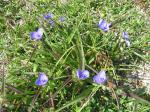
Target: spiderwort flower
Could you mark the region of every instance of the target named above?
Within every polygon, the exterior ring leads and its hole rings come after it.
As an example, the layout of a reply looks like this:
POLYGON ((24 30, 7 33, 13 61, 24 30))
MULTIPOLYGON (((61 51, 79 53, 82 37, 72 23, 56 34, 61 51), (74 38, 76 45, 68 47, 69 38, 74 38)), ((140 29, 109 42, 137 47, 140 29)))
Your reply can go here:
POLYGON ((52 27, 56 26, 55 25, 55 22, 52 20, 50 20, 49 23, 51 26, 52 27))
POLYGON ((43 86, 44 85, 48 82, 48 77, 44 74, 46 73, 39 73, 38 79, 36 80, 35 84, 39 86, 43 86))
POLYGON ((30 36, 32 40, 38 40, 42 39, 43 34, 43 30, 44 29, 40 28, 38 30, 30 33, 30 36))
POLYGON ((82 70, 78 69, 76 73, 77 73, 77 77, 82 80, 83 80, 89 77, 89 71, 87 70, 82 70))
POLYGON ((44 19, 49 20, 47 19, 52 19, 53 18, 53 14, 51 13, 46 14, 44 15, 44 19))
POLYGON ((106 22, 106 21, 102 19, 101 21, 100 19, 98 26, 101 30, 106 31, 108 31, 111 24, 106 22))
POLYGON ((123 32, 122 35, 125 40, 125 44, 126 43, 129 48, 130 46, 129 36, 127 32, 123 32))
POLYGON ((93 81, 98 84, 104 84, 105 83, 107 79, 106 75, 106 71, 103 70, 101 71, 96 75, 93 77, 93 81))
POLYGON ((59 16, 59 21, 62 22, 63 22, 67 19, 66 18, 61 16, 60 18, 59 16))

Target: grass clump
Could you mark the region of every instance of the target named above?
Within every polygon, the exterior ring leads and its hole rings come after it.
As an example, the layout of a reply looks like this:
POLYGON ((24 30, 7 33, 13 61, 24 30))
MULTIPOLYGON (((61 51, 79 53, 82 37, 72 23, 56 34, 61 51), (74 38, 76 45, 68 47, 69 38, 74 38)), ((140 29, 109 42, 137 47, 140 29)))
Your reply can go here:
POLYGON ((3 89, 1 89, 3 95, 1 95, 1 110, 29 112, 46 111, 50 111, 89 112, 96 112, 103 111, 114 112, 118 111, 122 112, 127 111, 139 111, 148 112, 150 109, 150 104, 148 100, 143 98, 144 92, 139 92, 129 81, 126 75, 130 74, 133 69, 136 68, 141 61, 148 62, 149 60, 149 56, 147 52, 149 52, 149 34, 150 32, 147 18, 143 18, 143 15, 137 11, 136 7, 133 1, 126 0, 118 2, 109 0, 105 1, 89 0, 91 1, 70 0, 63 3, 63 0, 51 1, 44 0, 34 1, 25 0, 25 1, 16 0, 12 1, 4 1, 0 2, 0 10, 1 14, 0 21, 1 39, 0 43, 1 47, 2 60, 7 59, 7 72, 2 74, 1 82, 3 89), (106 71, 106 75, 101 73, 97 81, 93 82, 93 77, 102 70, 106 71), (125 39, 122 35, 123 32, 128 32, 128 38, 125 39), (79 74, 82 78, 78 78, 76 73, 78 69, 82 70, 79 74), (99 20, 104 20, 108 23, 100 25, 99 20), (42 71, 46 76, 39 77, 37 76, 42 71), (103 81, 104 77, 108 81, 101 84, 98 80, 103 81), (102 27, 108 26, 108 31, 104 31, 102 27), (127 46, 125 41, 129 41, 131 45, 127 46), (42 28, 42 32, 39 32, 38 28, 42 28), (44 19, 45 14, 52 14, 45 17, 44 19), (38 82, 34 83, 38 77, 38 82), (83 70, 88 70, 89 76, 87 72, 83 70), (46 83, 41 82, 46 80, 46 83), (38 35, 40 38, 36 39, 38 35))

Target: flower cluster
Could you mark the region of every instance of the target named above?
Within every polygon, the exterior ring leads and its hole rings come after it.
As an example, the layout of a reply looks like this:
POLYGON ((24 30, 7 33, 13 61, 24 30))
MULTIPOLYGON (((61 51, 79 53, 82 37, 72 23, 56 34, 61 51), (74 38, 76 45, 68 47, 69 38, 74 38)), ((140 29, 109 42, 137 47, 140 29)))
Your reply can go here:
MULTIPOLYGON (((94 76, 93 77, 93 82, 97 84, 103 84, 107 81, 106 72, 105 70, 102 70, 94 76)), ((30 38, 33 40, 41 40, 43 35, 43 30, 44 29, 40 28, 39 29, 35 31, 30 33, 30 38)), ((39 73, 38 79, 36 80, 35 84, 39 86, 41 86, 45 85, 48 81, 48 77, 43 73, 39 73)), ((87 77, 88 79, 90 75, 88 74, 90 74, 88 70, 82 70, 78 69, 76 72, 76 74, 78 78, 78 79, 83 80, 87 79, 87 77)), ((110 27, 113 24, 106 22, 106 21, 102 19, 102 20, 99 21, 98 26, 100 29, 106 32, 109 31, 110 27)), ((54 15, 51 13, 47 13, 49 14, 45 14, 44 17, 45 20, 49 20, 50 25, 53 27, 55 26, 55 21, 53 19, 54 15)), ((130 45, 129 36, 127 32, 123 32, 122 35, 124 39, 127 46, 130 47, 130 45)), ((65 21, 65 17, 59 17, 59 22, 63 22, 65 21)))
MULTIPOLYGON (((93 82, 95 82, 97 84, 103 84, 107 81, 106 72, 107 71, 101 70, 98 74, 93 77, 93 82)), ((83 80, 89 78, 89 71, 87 70, 79 70, 78 68, 76 75, 77 73, 77 77, 81 80, 83 80)))
MULTIPOLYGON (((41 40, 43 35, 43 30, 44 29, 40 28, 39 29, 30 33, 30 38, 33 40, 41 40)), ((44 14, 43 17, 45 20, 49 20, 48 21, 52 28, 53 27, 55 26, 55 21, 53 20, 54 16, 52 13, 46 13, 48 14, 44 14)), ((63 16, 60 16, 59 18, 59 22, 63 22, 67 19, 63 16)))
MULTIPOLYGON (((110 27, 112 24, 105 21, 106 20, 101 19, 98 24, 98 27, 102 30, 106 32, 107 31, 109 31, 110 27)), ((124 39, 127 46, 130 47, 130 45, 129 36, 127 32, 124 32, 123 31, 122 36, 124 39)))
POLYGON ((123 32, 122 35, 124 39, 127 46, 130 47, 130 45, 129 36, 127 32, 123 32))
POLYGON ((42 15, 44 16, 44 19, 49 20, 47 19, 52 19, 54 17, 52 13, 50 13, 42 15))
MULTIPOLYGON (((54 16, 52 13, 46 13, 48 14, 44 14, 43 16, 45 20, 48 20, 48 22, 51 26, 52 27, 56 26, 55 25, 54 16)), ((58 21, 61 22, 63 22, 67 19, 63 16, 60 16, 58 21)))
MULTIPOLYGON (((41 28, 37 29, 37 30, 30 33, 30 39, 33 40, 37 40, 35 41, 40 40, 41 40, 43 36, 44 30, 41 28)), ((35 84, 39 86, 43 86, 44 85, 48 82, 48 77, 44 74, 46 73, 39 73, 38 79, 36 80, 35 84)), ((53 28, 55 25, 55 21, 53 20, 54 16, 52 13, 46 13, 48 14, 44 14, 43 17, 44 19, 49 21, 49 23, 53 28)), ((59 22, 64 22, 65 21, 65 17, 61 16, 60 18, 59 16, 59 22)))

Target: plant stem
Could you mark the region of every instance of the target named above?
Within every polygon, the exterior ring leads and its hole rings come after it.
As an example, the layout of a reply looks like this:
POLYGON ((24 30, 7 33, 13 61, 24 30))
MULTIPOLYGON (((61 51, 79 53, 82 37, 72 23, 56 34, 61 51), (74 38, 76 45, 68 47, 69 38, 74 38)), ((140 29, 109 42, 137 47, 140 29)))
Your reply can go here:
POLYGON ((88 65, 86 64, 84 65, 87 67, 97 74, 99 73, 94 69, 88 65))
POLYGON ((33 109, 34 103, 35 103, 37 99, 40 94, 40 92, 41 88, 40 87, 37 91, 37 92, 32 100, 31 105, 28 109, 28 112, 32 112, 32 107, 33 109))
POLYGON ((2 94, 4 98, 5 96, 5 67, 4 69, 5 62, 3 62, 3 66, 2 64, 3 68, 3 72, 2 79, 2 94))
POLYGON ((37 48, 37 44, 33 46, 35 47, 34 48, 29 58, 29 59, 26 64, 27 65, 33 56, 37 48))
POLYGON ((101 86, 98 86, 94 87, 92 91, 88 97, 87 99, 86 97, 86 100, 79 110, 77 111, 80 112, 84 109, 82 108, 85 108, 87 106, 91 99, 96 93, 100 87, 101 86))
POLYGON ((78 37, 77 45, 78 45, 78 50, 79 50, 79 61, 80 61, 80 69, 83 70, 85 69, 85 56, 84 56, 83 44, 82 43, 81 37, 78 37), (79 43, 79 44, 78 44, 79 43))
POLYGON ((45 102, 42 104, 44 105, 50 101, 50 100, 55 98, 60 91, 61 90, 73 79, 70 77, 68 77, 62 86, 53 94, 51 98, 50 98, 45 102))

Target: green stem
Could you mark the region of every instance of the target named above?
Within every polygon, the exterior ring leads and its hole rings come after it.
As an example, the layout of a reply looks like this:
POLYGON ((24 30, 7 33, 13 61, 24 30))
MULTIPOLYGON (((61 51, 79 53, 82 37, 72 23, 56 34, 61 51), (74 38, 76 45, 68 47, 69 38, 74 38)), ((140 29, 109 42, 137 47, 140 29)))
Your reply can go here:
POLYGON ((5 63, 3 61, 3 70, 2 83, 2 94, 4 98, 5 96, 5 68, 4 67, 5 63))
POLYGON ((26 65, 28 65, 28 64, 32 58, 35 53, 36 50, 38 46, 36 43, 34 46, 34 48, 30 56, 28 61, 27 61, 26 65))
POLYGON ((100 87, 101 86, 95 86, 90 94, 86 99, 86 100, 83 104, 78 111, 79 112, 80 112, 88 105, 91 100, 91 99, 96 93, 100 87))
POLYGON ((85 68, 85 58, 84 53, 83 46, 82 42, 81 37, 78 37, 78 45, 79 55, 80 67, 78 67, 82 70, 86 69, 85 68))
POLYGON ((86 64, 84 65, 87 67, 97 74, 99 73, 94 69, 88 65, 86 64))
POLYGON ((79 102, 85 98, 86 98, 86 96, 82 96, 80 97, 75 99, 67 103, 55 111, 56 112, 62 112, 63 109, 72 105, 79 102))
POLYGON ((37 92, 32 100, 31 105, 28 109, 28 112, 32 112, 32 108, 34 107, 34 103, 35 103, 37 99, 40 94, 40 92, 41 88, 40 87, 37 91, 37 92))
POLYGON ((44 105, 50 101, 50 100, 55 98, 60 91, 73 79, 70 77, 68 77, 68 78, 60 88, 53 94, 51 98, 50 98, 45 102, 42 104, 44 105))
MULTIPOLYGON (((2 99, 6 98, 5 97, 5 62, 2 62, 2 67, 3 71, 2 76, 2 92, 1 90, 2 94, 2 99)), ((4 103, 3 99, 1 102, 0 100, 0 109, 1 109, 4 103)))

